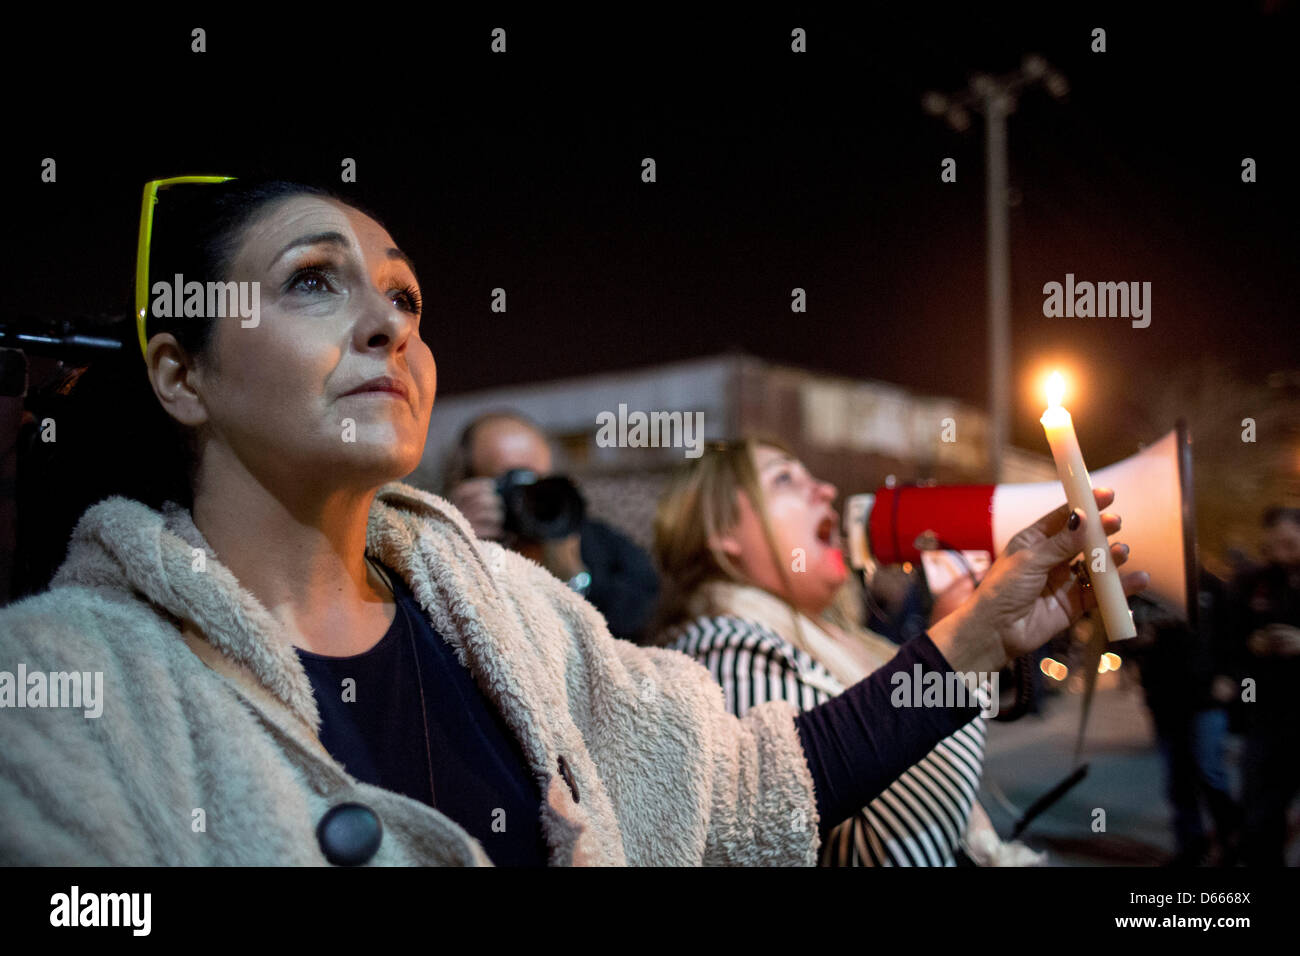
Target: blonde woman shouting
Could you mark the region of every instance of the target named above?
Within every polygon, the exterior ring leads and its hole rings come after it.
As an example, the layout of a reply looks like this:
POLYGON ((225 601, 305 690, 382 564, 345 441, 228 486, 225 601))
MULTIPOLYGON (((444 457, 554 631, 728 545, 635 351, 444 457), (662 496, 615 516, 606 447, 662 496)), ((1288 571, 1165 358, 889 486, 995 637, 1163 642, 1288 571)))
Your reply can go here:
MULTIPOLYGON (((687 653, 704 664, 723 689, 728 710, 740 717, 772 700, 786 701, 805 713, 814 711, 917 647, 901 652, 887 641, 859 627, 836 606, 848 576, 839 540, 834 487, 813 477, 787 449, 776 443, 751 440, 713 449, 682 471, 661 500, 655 528, 655 552, 666 581, 657 643, 687 653)), ((977 717, 943 737, 837 828, 826 827, 820 858, 823 865, 952 866, 968 857, 980 863, 1026 863, 1036 856, 1019 844, 1002 844, 977 801, 984 752, 985 722, 977 717)), ((889 747, 895 723, 889 703, 914 701, 912 673, 892 667, 899 696, 860 715, 863 723, 874 722, 871 745, 889 747)), ((978 681, 973 679, 968 700, 978 700, 978 681)), ((1106 516, 1108 531, 1119 527, 1116 518, 1106 516)), ((1124 546, 1115 545, 1117 560, 1123 560, 1124 546)))

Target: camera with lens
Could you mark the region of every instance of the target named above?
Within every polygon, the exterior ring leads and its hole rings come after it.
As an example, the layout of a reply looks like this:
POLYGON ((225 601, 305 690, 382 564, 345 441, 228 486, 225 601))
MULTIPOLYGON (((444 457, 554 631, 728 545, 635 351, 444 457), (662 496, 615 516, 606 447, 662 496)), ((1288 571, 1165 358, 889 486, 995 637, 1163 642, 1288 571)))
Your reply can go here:
POLYGON ((504 503, 504 529, 507 534, 523 539, 541 541, 566 538, 578 532, 585 516, 586 505, 581 493, 571 480, 563 476, 542 477, 529 469, 517 468, 506 472, 497 479, 496 488, 504 503))

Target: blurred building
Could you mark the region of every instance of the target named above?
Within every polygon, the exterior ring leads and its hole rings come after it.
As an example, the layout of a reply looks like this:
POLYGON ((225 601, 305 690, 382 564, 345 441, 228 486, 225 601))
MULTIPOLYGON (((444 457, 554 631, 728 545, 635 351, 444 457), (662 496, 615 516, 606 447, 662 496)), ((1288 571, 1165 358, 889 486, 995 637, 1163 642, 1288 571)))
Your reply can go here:
MULTIPOLYGON (((703 440, 716 441, 750 434, 775 436, 791 446, 815 475, 835 483, 843 494, 874 490, 892 477, 899 482, 967 483, 991 480, 987 449, 988 417, 983 410, 949 398, 918 394, 887 382, 829 376, 736 353, 627 371, 495 389, 436 399, 424 461, 407 480, 421 488, 441 492, 444 459, 466 423, 484 412, 509 408, 525 413, 547 430, 564 458, 556 464, 579 479, 594 514, 626 530, 637 542, 648 546, 655 503, 668 473, 686 459, 684 448, 600 447, 596 441, 601 413, 664 412, 703 413, 703 440)), ((1008 448, 1003 470, 1009 482, 1052 480, 1057 476, 1050 456, 1008 448)))

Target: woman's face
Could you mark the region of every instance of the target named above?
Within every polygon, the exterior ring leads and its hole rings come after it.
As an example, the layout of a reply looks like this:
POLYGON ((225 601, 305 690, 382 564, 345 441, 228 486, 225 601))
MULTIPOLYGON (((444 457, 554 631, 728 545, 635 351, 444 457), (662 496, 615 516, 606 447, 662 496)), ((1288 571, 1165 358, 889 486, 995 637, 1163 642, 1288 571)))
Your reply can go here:
POLYGON ((408 260, 381 226, 355 209, 327 199, 299 195, 274 204, 248 227, 232 262, 229 280, 260 283, 260 319, 255 327, 244 327, 237 316, 216 320, 211 359, 195 369, 196 387, 205 415, 204 469, 211 455, 232 455, 258 480, 368 488, 405 476, 418 465, 424 448, 436 386, 435 358, 419 334, 421 306, 417 280, 408 260), (385 376, 406 392, 356 389, 385 376))
POLYGON ((772 531, 779 559, 785 562, 791 589, 787 592, 763 533, 755 505, 743 491, 738 493, 739 519, 735 528, 719 544, 733 559, 750 582, 782 597, 804 612, 816 615, 827 607, 848 575, 840 545, 839 517, 832 505, 838 489, 811 476, 800 462, 777 448, 761 445, 755 451, 754 464, 766 501, 768 522, 772 531))

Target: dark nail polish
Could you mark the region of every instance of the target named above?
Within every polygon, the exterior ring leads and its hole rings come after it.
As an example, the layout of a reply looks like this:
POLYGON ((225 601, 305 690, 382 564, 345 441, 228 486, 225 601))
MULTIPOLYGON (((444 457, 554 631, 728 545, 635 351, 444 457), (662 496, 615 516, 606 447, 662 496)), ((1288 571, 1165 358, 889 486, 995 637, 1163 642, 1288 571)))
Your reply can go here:
POLYGON ((1077 530, 1081 522, 1080 514, 1078 510, 1074 510, 1071 514, 1068 520, 1068 528, 1072 531, 1077 530))

